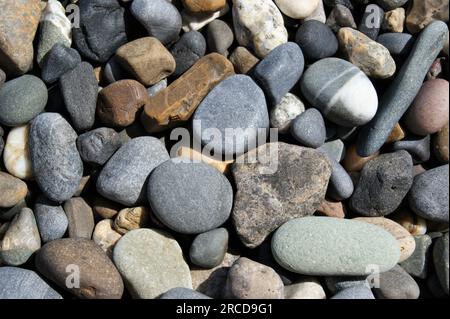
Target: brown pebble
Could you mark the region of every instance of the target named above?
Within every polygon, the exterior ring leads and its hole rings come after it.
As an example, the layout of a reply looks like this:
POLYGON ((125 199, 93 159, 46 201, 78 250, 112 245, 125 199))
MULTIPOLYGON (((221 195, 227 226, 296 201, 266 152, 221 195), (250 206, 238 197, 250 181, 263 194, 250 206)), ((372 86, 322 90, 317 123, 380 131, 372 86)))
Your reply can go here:
POLYGON ((447 123, 441 130, 434 135, 433 140, 433 145, 436 157, 437 157, 440 162, 445 163, 449 163, 449 123, 447 123))
POLYGON ((21 180, 7 173, 0 172, 0 208, 6 208, 13 207, 26 197, 28 190, 27 184, 21 180))
POLYGON ((96 196, 94 200, 93 209, 94 213, 104 219, 108 219, 112 218, 118 214, 121 208, 121 206, 117 203, 105 198, 100 196, 96 196))
POLYGON ((179 157, 183 157, 188 158, 193 161, 200 161, 213 167, 220 171, 221 173, 225 174, 229 172, 230 168, 234 161, 233 160, 225 161, 221 161, 205 155, 191 148, 182 146, 178 149, 177 154, 179 157))
POLYGON ((64 203, 64 210, 67 216, 69 224, 68 225, 68 232, 70 238, 82 238, 91 239, 93 231, 95 226, 93 212, 90 206, 86 203, 84 199, 80 197, 74 197, 64 203))
POLYGON ((356 171, 357 172, 361 170, 367 162, 374 158, 378 156, 379 152, 377 152, 374 154, 367 157, 363 157, 359 156, 357 152, 356 145, 353 144, 347 148, 346 153, 344 159, 342 163, 343 166, 346 170, 348 172, 356 171))
POLYGON ((345 218, 345 212, 346 210, 342 202, 336 202, 325 199, 324 199, 317 210, 316 214, 323 216, 333 217, 340 218, 345 218))
POLYGON ((186 8, 191 12, 212 12, 217 11, 223 8, 226 4, 226 0, 182 0, 182 2, 185 8, 186 8))
POLYGON ((76 197, 82 196, 80 195, 84 192, 85 192, 90 185, 91 177, 90 175, 86 176, 83 176, 80 182, 79 188, 77 190, 73 196, 76 197))
POLYGON ((398 141, 403 140, 405 137, 406 136, 404 131, 400 125, 401 124, 397 123, 391 132, 387 140, 386 139, 386 144, 392 143, 398 141))
POLYGON ((239 74, 245 74, 253 68, 259 61, 260 60, 256 57, 244 47, 237 47, 233 52, 230 57, 230 60, 234 66, 235 72, 239 74))

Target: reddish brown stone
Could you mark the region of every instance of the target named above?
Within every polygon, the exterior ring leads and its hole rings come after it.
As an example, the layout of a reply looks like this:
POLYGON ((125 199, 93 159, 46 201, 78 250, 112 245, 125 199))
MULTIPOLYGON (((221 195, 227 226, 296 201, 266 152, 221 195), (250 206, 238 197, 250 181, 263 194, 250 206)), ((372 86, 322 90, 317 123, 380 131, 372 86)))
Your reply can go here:
POLYGON ((374 154, 367 157, 363 157, 359 156, 356 150, 356 145, 351 145, 347 150, 343 162, 343 166, 346 170, 348 172, 359 171, 363 168, 366 163, 377 156, 378 156, 379 152, 377 152, 374 154))
POLYGON ((405 133, 399 123, 397 123, 391 132, 387 140, 386 141, 387 144, 402 140, 404 137, 405 139, 405 133))
POLYGON ((147 100, 148 96, 146 88, 138 82, 134 80, 122 80, 113 83, 100 91, 97 106, 97 115, 104 124, 114 127, 125 127, 132 124, 135 120, 136 114, 144 105, 147 100))
POLYGON ((189 11, 194 12, 210 12, 219 10, 226 6, 226 0, 182 0, 183 4, 189 11))
POLYGON ((212 53, 202 58, 198 61, 185 73, 165 89, 159 92, 154 96, 149 98, 141 118, 143 124, 147 131, 151 133, 160 131, 181 124, 189 119, 205 96, 220 82, 234 73, 232 63, 221 55, 216 53, 212 53))
POLYGON ((333 217, 340 218, 345 218, 345 208, 342 202, 338 202, 330 201, 326 199, 324 199, 317 210, 316 214, 323 216, 333 217))

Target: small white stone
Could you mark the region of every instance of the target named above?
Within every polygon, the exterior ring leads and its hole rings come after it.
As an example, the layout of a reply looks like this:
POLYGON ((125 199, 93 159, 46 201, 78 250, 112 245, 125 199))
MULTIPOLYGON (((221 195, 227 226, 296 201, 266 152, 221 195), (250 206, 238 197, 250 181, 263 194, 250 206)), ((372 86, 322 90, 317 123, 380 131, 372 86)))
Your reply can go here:
POLYGON ((284 287, 285 299, 326 299, 326 294, 323 288, 315 277, 306 277, 290 285, 284 287))
POLYGON ((282 99, 280 103, 273 108, 270 113, 270 123, 272 128, 277 128, 280 133, 286 133, 290 130, 291 123, 297 116, 305 111, 305 107, 301 100, 296 96, 288 92, 282 99))
POLYGON ((46 21, 50 22, 61 31, 61 33, 71 45, 72 42, 72 38, 71 34, 72 26, 70 21, 65 13, 65 9, 59 1, 55 0, 48 0, 46 8, 41 18, 41 22, 46 21))
POLYGON ((225 7, 220 10, 214 12, 208 13, 191 13, 186 10, 181 11, 182 21, 182 28, 184 32, 195 31, 199 30, 209 23, 222 16, 226 14, 229 10, 228 3, 225 7))
POLYGON ((3 157, 5 167, 10 174, 18 178, 25 180, 29 180, 33 179, 33 175, 30 156, 28 143, 29 131, 30 126, 28 125, 18 127, 14 128, 9 132, 6 142, 4 150, 3 157))
POLYGON ((97 223, 93 233, 93 238, 94 242, 100 246, 105 252, 111 258, 113 249, 116 243, 122 236, 122 235, 117 232, 113 229, 113 221, 110 219, 104 219, 97 223))
POLYGON ((279 9, 286 15, 294 19, 303 19, 311 15, 318 6, 320 1, 318 0, 274 0, 279 9))
POLYGON ((324 23, 326 23, 327 16, 326 15, 324 7, 323 0, 319 0, 319 3, 317 7, 311 15, 304 19, 304 21, 315 20, 324 23))
POLYGON ((284 25, 283 17, 280 11, 274 3, 270 0, 233 0, 233 21, 236 38, 239 44, 250 48, 261 58, 265 57, 271 51, 278 46, 288 41, 288 33, 284 25))

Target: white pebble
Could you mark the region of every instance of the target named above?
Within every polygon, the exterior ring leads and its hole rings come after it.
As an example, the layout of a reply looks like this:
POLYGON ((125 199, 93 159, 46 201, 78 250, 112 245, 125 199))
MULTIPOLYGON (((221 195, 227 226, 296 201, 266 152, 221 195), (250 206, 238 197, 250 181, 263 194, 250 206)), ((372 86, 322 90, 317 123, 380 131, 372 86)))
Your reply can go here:
POLYGON ((33 175, 30 156, 28 143, 29 131, 30 125, 25 125, 19 127, 13 128, 8 135, 5 146, 3 156, 4 163, 5 167, 10 174, 18 178, 25 180, 29 180, 33 179, 33 175))

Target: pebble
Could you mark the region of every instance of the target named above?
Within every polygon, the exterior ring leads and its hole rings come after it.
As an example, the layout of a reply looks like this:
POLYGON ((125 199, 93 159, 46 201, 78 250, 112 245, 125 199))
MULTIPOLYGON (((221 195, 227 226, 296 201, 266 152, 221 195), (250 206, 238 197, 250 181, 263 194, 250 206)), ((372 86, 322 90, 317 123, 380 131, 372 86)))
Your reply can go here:
POLYGON ((47 87, 45 85, 38 77, 31 75, 24 75, 7 82, 0 88, 0 124, 2 125, 15 127, 26 124, 43 111, 48 99, 47 87))
POLYGON ((57 81, 67 72, 74 69, 81 61, 80 54, 76 50, 59 43, 53 46, 48 52, 43 59, 42 64, 42 71, 41 75, 44 82, 51 84, 57 81))
POLYGON ((236 39, 241 46, 252 48, 259 58, 263 58, 276 47, 288 41, 288 33, 284 25, 283 16, 275 4, 269 0, 233 0, 233 21, 236 39))
POLYGON ((114 248, 113 257, 114 262, 126 283, 133 298, 148 299, 155 298, 173 288, 187 288, 192 289, 192 281, 188 265, 184 261, 182 251, 178 243, 167 233, 162 232, 150 229, 140 229, 130 231, 119 240, 114 248))
POLYGON ((193 117, 193 121, 202 121, 197 123, 202 125, 194 125, 193 130, 193 136, 204 145, 208 145, 216 152, 227 155, 240 154, 248 150, 250 145, 254 147, 258 145, 258 130, 269 128, 269 117, 264 93, 250 77, 245 75, 233 75, 224 80, 212 89, 199 105, 193 117), (207 132, 212 128, 216 129, 220 136, 216 137, 207 132), (233 138, 227 137, 226 130, 235 129, 232 133, 233 138), (236 133, 240 129, 244 129, 244 132, 236 133))
POLYGON ((283 13, 289 17, 295 19, 304 19, 311 15, 315 11, 319 5, 319 0, 300 0, 296 1, 284 0, 275 0, 274 2, 283 13))
POLYGON ((64 210, 67 216, 68 222, 68 234, 70 238, 82 238, 91 239, 94 228, 95 227, 93 211, 83 198, 79 197, 73 197, 64 203, 64 210))
POLYGON ((434 268, 435 266, 437 276, 442 287, 447 295, 449 294, 449 233, 447 232, 444 236, 437 239, 435 245, 433 249, 433 254, 434 268))
POLYGON ((357 30, 357 27, 353 17, 352 13, 348 7, 344 5, 338 4, 334 6, 327 19, 326 23, 334 32, 338 32, 340 28, 345 27, 349 27, 357 30))
POLYGON ((415 277, 422 279, 426 279, 429 274, 429 269, 431 253, 432 244, 432 240, 430 236, 429 237, 427 234, 414 236, 416 247, 413 254, 407 259, 399 264, 406 272, 415 277))
POLYGON ((0 208, 7 208, 12 207, 16 205, 25 198, 28 192, 28 188, 26 183, 19 179, 7 173, 0 171, 0 208))
POLYGON ((59 84, 66 108, 70 115, 74 128, 78 131, 85 131, 90 129, 94 125, 95 119, 95 113, 99 88, 97 80, 95 76, 93 67, 88 63, 82 62, 73 69, 67 72, 60 77, 59 84))
POLYGON ((323 2, 322 0, 319 0, 317 8, 307 17, 302 21, 306 21, 315 20, 324 23, 325 23, 327 18, 326 15, 323 2))
POLYGON ((90 1, 79 1, 78 5, 80 18, 80 24, 79 28, 73 28, 72 33, 74 45, 80 54, 85 58, 96 62, 103 63, 107 62, 114 54, 118 48, 127 42, 127 36, 125 32, 125 9, 121 7, 118 0, 94 0, 90 1))
POLYGON ((350 200, 350 207, 362 216, 373 217, 378 217, 388 215, 398 208, 410 189, 413 183, 412 162, 411 156, 405 151, 397 151, 397 152, 383 154, 369 161, 362 170, 361 176, 354 192, 350 200))
POLYGON ((34 211, 37 224, 42 241, 45 243, 58 239, 62 238, 65 234, 68 227, 69 222, 66 214, 61 206, 49 200, 43 196, 40 196, 36 201, 34 208, 34 211))
POLYGON ((332 201, 328 200, 325 198, 320 205, 316 212, 318 215, 323 216, 333 217, 340 218, 345 218, 345 216, 346 210, 341 200, 337 202, 336 201, 332 201))
POLYGON ((183 4, 186 8, 192 12, 210 12, 218 10, 226 6, 226 0, 207 0, 209 1, 201 0, 182 0, 183 4))
POLYGON ((46 244, 40 249, 36 255, 35 262, 37 270, 48 279, 77 297, 83 299, 120 299, 123 293, 124 287, 123 281, 115 266, 99 246, 92 241, 82 238, 65 238, 55 240, 46 244), (78 273, 78 280, 76 277, 78 273))
MULTIPOLYGON (((41 11, 40 0, 24 0, 22 1, 5 1, 1 4, 0 17, 0 54, 2 57, 0 60, 0 68, 4 70, 9 76, 14 75, 19 75, 29 72, 33 67, 33 55, 34 57, 33 43, 40 19, 41 15, 41 11)), ((1 110, 0 114, 4 113, 1 110)))
POLYGON ((6 80, 6 75, 4 71, 0 68, 0 88, 3 85, 6 80))
MULTIPOLYGON (((153 37, 145 37, 127 43, 119 48, 116 52, 116 57, 121 66, 132 75, 141 83, 146 86, 151 86, 166 78, 174 72, 176 67, 176 63, 174 58, 171 54, 157 38, 153 37)), ((156 0, 156 2, 162 1, 167 2, 166 0, 156 0)))
POLYGON ((114 221, 114 225, 113 226, 115 231, 122 235, 134 229, 144 228, 148 223, 150 219, 150 211, 147 207, 143 206, 138 206, 140 207, 127 208, 120 210, 114 221))
POLYGON ((433 22, 433 21, 438 20, 445 22, 449 21, 449 16, 448 3, 444 1, 422 0, 424 1, 413 0, 407 15, 406 21, 406 25, 409 32, 414 34, 419 32, 433 22))
POLYGON ((154 0, 150 1, 144 0, 137 0, 132 2, 131 7, 131 12, 136 19, 144 26, 150 36, 155 38, 165 45, 177 40, 182 26, 182 18, 176 7, 171 2, 164 0, 154 0))
POLYGON ((184 73, 190 68, 200 59, 205 55, 206 49, 206 41, 204 37, 200 32, 196 31, 190 31, 183 34, 179 40, 171 47, 170 52, 175 60, 176 62, 176 67, 173 76, 180 76, 184 73))
POLYGON ((413 236, 426 234, 427 230, 427 221, 421 217, 416 215, 410 211, 404 208, 400 208, 398 211, 389 216, 389 218, 395 221, 401 225, 410 232, 413 236))
POLYGON ((26 203, 25 199, 22 199, 14 206, 6 209, 0 208, 0 216, 1 220, 5 220, 7 221, 12 219, 15 215, 19 214, 22 209, 27 207, 27 203, 26 203))
POLYGON ((228 237, 229 239, 228 231, 224 228, 219 228, 197 235, 191 245, 189 254, 191 262, 196 265, 203 268, 213 268, 218 266, 222 263, 228 248, 228 237))
POLYGON ((408 259, 414 252, 416 248, 414 237, 403 227, 399 224, 387 218, 381 217, 359 217, 354 219, 355 220, 375 225, 384 229, 396 238, 400 247, 400 253, 401 251, 399 262, 402 262, 408 259))
POLYGON ((339 201, 347 199, 351 197, 354 191, 354 185, 350 176, 345 170, 339 162, 332 158, 325 152, 331 164, 332 170, 329 182, 327 191, 327 195, 333 199, 339 201))
POLYGON ((422 217, 430 221, 436 222, 447 223, 449 222, 449 200, 448 184, 449 164, 437 167, 415 177, 414 181, 408 196, 408 203, 413 212, 422 217))
POLYGON ((62 296, 52 288, 34 271, 15 267, 0 267, 0 299, 4 300, 9 299, 19 299, 23 300, 28 299, 62 299, 62 296))
POLYGON ((363 71, 367 76, 378 79, 385 79, 391 77, 396 72, 396 65, 388 50, 380 44, 371 39, 362 33, 351 28, 346 27, 339 29, 337 36, 341 49, 348 60, 363 71))
POLYGON ((403 118, 406 128, 413 133, 422 136, 435 133, 445 126, 449 121, 449 82, 443 79, 435 79, 424 82, 414 101, 403 118))
POLYGON ((276 229, 284 223, 294 218, 312 215, 320 205, 324 198, 331 172, 330 161, 321 153, 315 150, 298 146, 286 144, 281 143, 268 143, 242 156, 247 156, 246 163, 238 160, 232 167, 232 172, 237 188, 232 216, 237 233, 244 245, 250 248, 254 248, 258 246, 276 229))
POLYGON ((350 127, 362 125, 368 122, 374 117, 378 107, 378 98, 375 89, 370 81, 365 74, 352 64, 344 60, 336 58, 325 58, 311 65, 305 72, 300 82, 301 91, 309 102, 321 111, 324 116, 332 122, 346 127, 350 127))
POLYGON ((191 289, 185 288, 173 288, 161 295, 158 299, 169 299, 173 300, 180 299, 188 300, 193 299, 211 299, 211 298, 203 294, 191 289))
POLYGON ((326 286, 331 293, 335 294, 340 291, 356 286, 364 286, 370 288, 369 280, 367 274, 362 276, 330 276, 324 277, 324 281, 326 286))
POLYGON ((271 109, 270 114, 270 127, 278 129, 278 132, 284 134, 289 132, 294 119, 305 111, 305 107, 302 101, 298 97, 291 93, 287 93, 276 106, 271 109))
POLYGON ((126 143, 111 157, 102 170, 97 180, 97 191, 103 196, 111 200, 127 206, 133 206, 145 202, 145 191, 149 174, 159 165, 170 158, 163 144, 157 139, 153 137, 139 137, 133 139, 126 143))
POLYGON ((284 286, 282 281, 278 274, 271 268, 262 264, 256 262, 244 257, 240 257, 230 268, 226 285, 226 295, 228 298, 245 299, 284 299, 284 286))
POLYGON ((95 243, 100 246, 105 253, 111 258, 112 256, 113 250, 117 241, 123 236, 113 229, 113 221, 110 219, 105 219, 98 222, 95 227, 92 238, 95 243))
POLYGON ((68 122, 60 115, 56 113, 43 113, 34 119, 31 125, 29 141, 30 155, 35 179, 40 189, 47 198, 56 202, 62 202, 71 198, 79 186, 82 177, 83 169, 83 164, 76 147, 76 141, 77 135, 68 122))
POLYGON ((234 66, 236 73, 241 74, 245 74, 252 70, 253 68, 260 60, 244 47, 240 46, 233 51, 229 58, 230 61, 234 66))
POLYGON ((105 198, 101 196, 97 196, 94 200, 93 205, 93 210, 96 215, 103 219, 108 219, 112 218, 118 214, 121 209, 121 205, 115 202, 105 198))
POLYGON ((344 142, 340 139, 332 139, 334 140, 330 140, 319 147, 319 151, 320 150, 324 152, 331 158, 338 162, 341 162, 344 158, 346 152, 346 148, 344 142))
POLYGON ((181 12, 182 20, 182 28, 184 32, 195 31, 202 29, 205 26, 216 19, 228 13, 229 9, 229 5, 227 4, 221 9, 216 11, 200 13, 193 13, 188 10, 184 10, 181 12))
POLYGON ((391 132, 386 142, 386 144, 387 144, 403 140, 405 138, 406 134, 404 130, 400 125, 401 124, 397 123, 391 132))
POLYGON ((114 54, 114 56, 109 59, 109 60, 104 66, 101 71, 102 78, 101 79, 104 83, 104 85, 108 85, 120 80, 121 80, 133 77, 120 65, 117 58, 114 54))
POLYGON ((359 134, 358 145, 357 149, 360 156, 368 156, 379 150, 386 140, 392 130, 409 107, 420 89, 422 82, 435 59, 443 47, 448 30, 446 24, 439 21, 430 24, 420 35, 410 55, 380 100, 380 108, 372 121, 362 128, 359 134))
POLYGON ((394 268, 386 272, 379 274, 379 288, 374 288, 374 293, 377 299, 418 299, 420 294, 420 289, 418 285, 414 279, 400 266, 396 265, 394 268))
POLYGON ((406 33, 383 33, 377 38, 377 42, 387 48, 391 55, 396 56, 405 56, 410 53, 415 42, 415 38, 411 35, 406 33))
POLYGON ((326 299, 326 294, 323 288, 320 283, 316 278, 312 277, 305 277, 292 284, 288 285, 284 287, 285 299, 315 299, 317 300, 322 299, 326 299))
MULTIPOLYGON (((223 56, 216 53, 211 53, 198 61, 186 72, 166 88, 156 94, 147 101, 141 117, 141 121, 147 131, 152 133, 161 131, 166 129, 183 123, 190 119, 190 118, 200 104, 214 87, 233 74, 233 65, 223 56)), ((226 98, 221 96, 221 100, 226 98)), ((233 106, 226 106, 231 108, 233 106)))
POLYGON ((233 202, 233 191, 230 183, 219 171, 203 163, 197 163, 178 158, 167 161, 156 168, 151 175, 148 182, 147 196, 151 207, 158 219, 165 225, 176 232, 184 234, 200 234, 219 227, 229 218, 233 202))
POLYGON ((291 127, 291 133, 296 140, 306 147, 317 148, 323 145, 325 141, 326 137, 326 129, 324 120, 321 114, 318 110, 314 108, 310 108, 296 117, 292 122, 291 127))
POLYGON ((228 56, 228 50, 233 43, 234 39, 234 35, 232 30, 227 23, 221 20, 217 19, 208 24, 207 35, 208 47, 211 52, 216 52, 225 56, 228 56))
POLYGON ((376 0, 377 3, 385 9, 388 10, 392 10, 399 7, 403 6, 405 3, 409 1, 410 0, 376 0))
POLYGON ((404 25, 406 17, 405 9, 400 7, 396 9, 389 11, 385 13, 383 22, 382 27, 385 31, 391 32, 402 33, 404 28, 404 25))
POLYGON ((383 22, 384 14, 384 10, 376 4, 368 4, 365 9, 364 14, 359 25, 358 30, 364 34, 372 40, 376 40, 379 34, 380 29, 383 22))
POLYGON ((430 136, 428 135, 424 137, 420 136, 410 136, 402 140, 396 142, 391 146, 394 151, 404 150, 408 152, 412 156, 414 164, 422 163, 428 161, 430 158, 431 153, 430 148, 430 136))
POLYGON ((230 170, 231 165, 235 162, 232 160, 222 161, 206 155, 194 149, 187 147, 182 146, 178 149, 177 153, 177 157, 184 157, 193 161, 202 162, 216 169, 222 173, 227 174, 230 170))
POLYGON ((347 149, 344 159, 342 163, 343 166, 347 172, 358 172, 362 170, 366 164, 366 163, 375 158, 380 154, 378 152, 374 154, 367 157, 362 157, 358 155, 355 144, 351 144, 347 149))
POLYGON ((277 262, 287 270, 305 275, 332 276, 360 276, 368 274, 367 265, 378 265, 381 272, 388 271, 396 265, 400 257, 400 250, 396 239, 382 228, 353 220, 341 219, 326 217, 304 217, 292 220, 286 223, 277 230, 272 239, 272 252, 277 262))
POLYGON ((150 96, 154 96, 159 92, 166 88, 167 88, 168 83, 167 79, 164 79, 162 80, 156 84, 148 88, 147 89, 148 95, 150 96))
POLYGON ((121 145, 121 141, 118 133, 114 130, 110 128, 101 127, 103 128, 98 128, 80 135, 77 139, 77 148, 81 157, 85 162, 100 165, 104 165, 108 160, 116 151, 121 145))
POLYGON ((370 288, 369 288, 365 285, 357 285, 342 290, 337 293, 333 296, 332 295, 331 299, 344 300, 351 300, 356 299, 360 300, 371 299, 375 299, 375 298, 370 288))
POLYGON ((434 153, 440 162, 444 163, 448 163, 449 161, 449 124, 447 123, 443 128, 434 135, 433 140, 433 145, 434 153))
POLYGON ((136 121, 136 115, 145 104, 148 98, 148 94, 146 88, 140 83, 134 80, 120 80, 113 83, 104 88, 99 92, 96 113, 102 123, 108 126, 120 128, 129 126, 136 121))
POLYGON ((325 24, 316 20, 310 20, 304 22, 299 28, 295 37, 295 41, 300 47, 306 59, 314 61, 335 55, 338 49, 338 42, 336 36, 329 27, 325 24))
POLYGON ((41 66, 45 56, 53 47, 56 44, 60 44, 70 48, 72 42, 72 38, 71 31, 72 27, 71 22, 66 15, 65 9, 59 1, 55 0, 48 0, 40 21, 40 29, 39 40, 37 50, 37 61, 40 67, 41 66))

